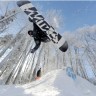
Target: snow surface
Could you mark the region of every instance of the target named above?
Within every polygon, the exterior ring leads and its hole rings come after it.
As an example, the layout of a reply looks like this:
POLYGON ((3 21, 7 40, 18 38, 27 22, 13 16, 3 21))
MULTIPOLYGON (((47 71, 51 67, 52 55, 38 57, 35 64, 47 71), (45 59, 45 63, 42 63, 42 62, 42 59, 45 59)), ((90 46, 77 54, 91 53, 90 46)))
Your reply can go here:
POLYGON ((56 71, 49 72, 49 73, 45 75, 41 78, 40 79, 28 84, 22 85, 8 85, 0 86, 0 96, 96 96, 96 87, 84 79, 80 78, 82 77, 78 77, 76 78, 78 79, 74 80, 66 75, 66 74, 65 70, 54 70, 56 71))

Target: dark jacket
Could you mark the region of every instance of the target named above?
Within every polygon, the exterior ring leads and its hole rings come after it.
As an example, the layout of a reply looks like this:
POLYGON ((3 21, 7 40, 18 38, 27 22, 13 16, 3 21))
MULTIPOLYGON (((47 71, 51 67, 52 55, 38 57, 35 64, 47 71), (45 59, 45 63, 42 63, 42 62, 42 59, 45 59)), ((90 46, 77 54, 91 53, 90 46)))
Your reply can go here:
POLYGON ((36 45, 35 46, 31 51, 31 53, 34 53, 40 46, 41 42, 49 42, 50 40, 47 35, 45 31, 44 33, 34 22, 33 24, 33 28, 34 26, 33 33, 32 34, 36 45))
POLYGON ((37 77, 41 77, 41 67, 37 72, 37 77))

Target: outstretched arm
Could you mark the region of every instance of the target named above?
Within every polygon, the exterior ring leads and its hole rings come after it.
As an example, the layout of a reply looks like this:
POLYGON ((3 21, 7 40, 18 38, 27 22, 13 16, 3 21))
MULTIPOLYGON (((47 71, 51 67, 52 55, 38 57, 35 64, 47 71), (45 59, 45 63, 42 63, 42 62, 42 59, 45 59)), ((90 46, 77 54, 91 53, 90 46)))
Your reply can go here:
POLYGON ((37 40, 34 39, 36 45, 35 46, 32 50, 31 48, 31 53, 33 53, 40 47, 41 41, 37 40))

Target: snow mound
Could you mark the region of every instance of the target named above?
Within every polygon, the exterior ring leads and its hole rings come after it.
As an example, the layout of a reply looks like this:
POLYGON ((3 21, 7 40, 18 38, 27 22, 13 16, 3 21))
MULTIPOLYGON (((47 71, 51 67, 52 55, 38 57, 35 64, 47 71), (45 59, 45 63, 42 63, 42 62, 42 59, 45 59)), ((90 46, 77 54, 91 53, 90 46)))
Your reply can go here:
POLYGON ((66 75, 66 74, 65 70, 56 70, 51 72, 50 72, 44 76, 39 80, 37 80, 31 83, 23 85, 17 85, 19 86, 12 85, 0 86, 0 96, 95 96, 96 94, 96 87, 87 81, 79 77, 76 78, 76 80, 74 80, 66 75))

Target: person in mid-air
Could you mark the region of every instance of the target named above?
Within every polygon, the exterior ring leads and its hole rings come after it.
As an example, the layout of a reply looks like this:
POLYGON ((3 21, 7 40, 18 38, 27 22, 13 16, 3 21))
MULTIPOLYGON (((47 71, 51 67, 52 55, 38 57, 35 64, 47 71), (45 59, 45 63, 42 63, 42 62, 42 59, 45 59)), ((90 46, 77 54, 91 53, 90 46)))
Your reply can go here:
MULTIPOLYGON (((31 37, 33 37, 36 45, 35 46, 32 50, 31 48, 31 53, 34 53, 40 46, 41 42, 46 42, 44 43, 51 41, 44 30, 43 32, 34 22, 33 25, 33 30, 29 30, 28 33, 31 37)), ((62 52, 66 52, 66 51, 68 48, 68 43, 66 41, 63 46, 60 48, 59 49, 64 51, 62 52)))
POLYGON ((36 45, 35 46, 32 50, 31 48, 31 53, 34 53, 40 46, 41 42, 45 42, 45 43, 50 41, 50 40, 46 33, 41 30, 35 23, 33 23, 33 27, 34 27, 33 31, 31 30, 28 31, 28 34, 32 37, 33 37, 36 45))

